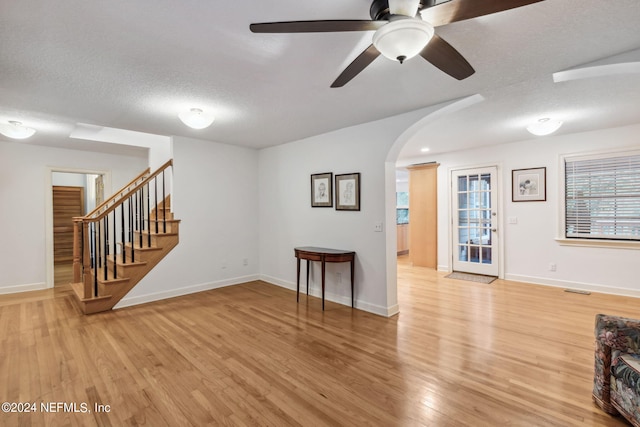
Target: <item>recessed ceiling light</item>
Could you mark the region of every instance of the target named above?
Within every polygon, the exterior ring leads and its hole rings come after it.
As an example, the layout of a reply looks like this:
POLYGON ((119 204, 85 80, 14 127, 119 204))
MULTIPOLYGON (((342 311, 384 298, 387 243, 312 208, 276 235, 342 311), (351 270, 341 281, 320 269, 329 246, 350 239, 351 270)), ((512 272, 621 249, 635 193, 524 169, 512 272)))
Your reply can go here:
POLYGON ((420 151, 424 153, 425 152, 429 152, 430 150, 429 148, 425 147, 423 149, 422 147, 420 151))
POLYGON ((203 129, 209 126, 213 123, 214 119, 213 114, 206 112, 199 108, 192 108, 187 111, 182 112, 178 115, 181 121, 186 125, 194 129, 203 129))
POLYGON ((36 133, 35 129, 23 126, 21 122, 15 121, 9 121, 8 124, 0 124, 0 133, 8 137, 15 139, 25 139, 30 137, 36 133))
POLYGON ((535 135, 540 136, 548 135, 558 130, 562 126, 563 122, 559 120, 552 120, 549 118, 541 118, 536 122, 528 126, 527 129, 529 132, 535 135))

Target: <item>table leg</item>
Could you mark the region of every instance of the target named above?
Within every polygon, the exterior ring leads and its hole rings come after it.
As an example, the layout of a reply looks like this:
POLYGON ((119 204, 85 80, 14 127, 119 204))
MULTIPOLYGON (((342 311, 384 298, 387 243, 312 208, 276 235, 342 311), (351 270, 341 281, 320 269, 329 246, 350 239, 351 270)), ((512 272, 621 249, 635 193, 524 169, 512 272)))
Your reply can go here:
POLYGON ((307 288, 306 292, 308 296, 309 293, 309 285, 310 267, 310 261, 308 260, 306 260, 306 284, 307 288))
POLYGON ((354 261, 353 258, 350 262, 351 283, 351 290, 352 308, 354 308, 354 261))
POLYGON ((299 302, 299 298, 300 278, 300 258, 297 258, 297 302, 299 302))
POLYGON ((325 304, 325 262, 324 257, 321 262, 322 264, 321 270, 322 270, 321 276, 322 288, 322 309, 324 312, 325 304))

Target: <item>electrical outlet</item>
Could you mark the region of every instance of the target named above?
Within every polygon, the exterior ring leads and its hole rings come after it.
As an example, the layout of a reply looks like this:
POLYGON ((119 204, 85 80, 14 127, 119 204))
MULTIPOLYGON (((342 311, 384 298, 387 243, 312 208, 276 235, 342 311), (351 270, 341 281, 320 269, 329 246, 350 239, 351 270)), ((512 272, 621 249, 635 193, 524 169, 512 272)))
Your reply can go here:
POLYGON ((383 230, 383 223, 381 222, 376 222, 374 225, 374 231, 377 232, 382 232, 383 230))
POLYGON ((243 266, 248 266, 248 258, 244 258, 242 262, 243 266))
POLYGON ((549 266, 549 270, 555 272, 557 269, 557 265, 554 263, 550 263, 549 266))

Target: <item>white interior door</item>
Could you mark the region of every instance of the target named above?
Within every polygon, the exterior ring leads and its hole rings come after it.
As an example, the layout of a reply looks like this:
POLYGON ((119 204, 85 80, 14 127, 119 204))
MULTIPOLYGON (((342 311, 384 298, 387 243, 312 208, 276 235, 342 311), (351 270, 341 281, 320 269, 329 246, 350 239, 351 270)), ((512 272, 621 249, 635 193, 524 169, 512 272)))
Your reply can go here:
POLYGON ((498 204, 497 199, 497 167, 488 167, 475 169, 452 171, 453 225, 452 241, 453 255, 453 270, 457 271, 494 276, 499 276, 499 253, 497 233, 498 204))

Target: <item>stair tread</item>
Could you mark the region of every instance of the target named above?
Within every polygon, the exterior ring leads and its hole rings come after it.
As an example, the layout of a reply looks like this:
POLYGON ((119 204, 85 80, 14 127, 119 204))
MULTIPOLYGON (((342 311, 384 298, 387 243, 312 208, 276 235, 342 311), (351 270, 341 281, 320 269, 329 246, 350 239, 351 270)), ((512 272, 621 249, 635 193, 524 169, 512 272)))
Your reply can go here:
MULTIPOLYGON (((150 246, 144 246, 140 247, 138 242, 136 242, 133 247, 135 251, 155 251, 162 250, 162 247, 153 246, 149 247, 150 246)), ((126 242, 125 245, 126 248, 131 248, 131 242, 126 242)))
POLYGON ((84 302, 100 301, 103 300, 111 298, 111 295, 103 295, 96 297, 87 298, 83 298, 83 293, 84 287, 83 289, 84 284, 81 282, 77 282, 79 283, 71 283, 71 286, 79 301, 84 302))
POLYGON ((104 269, 99 267, 97 277, 98 281, 103 282, 101 283, 114 282, 120 282, 124 281, 129 280, 129 277, 123 276, 114 278, 112 269, 108 269, 107 272, 107 279, 104 279, 104 269))
MULTIPOLYGON (((134 261, 130 261, 123 263, 121 257, 121 255, 119 255, 117 260, 116 261, 116 265, 119 266, 143 266, 147 264, 147 261, 137 261, 139 260, 134 261)), ((113 260, 108 258, 107 262, 111 265, 113 265, 113 260)), ((99 268, 98 271, 104 270, 103 269, 103 268, 99 268)))
POLYGON ((113 285, 128 281, 131 279, 127 277, 119 278, 121 277, 119 277, 115 279, 113 278, 109 278, 106 280, 103 278, 98 277, 98 282, 104 285, 113 285))
POLYGON ((157 236, 176 236, 179 234, 176 232, 165 232, 167 233, 161 232, 158 233, 152 232, 150 234, 148 230, 144 230, 142 231, 137 231, 134 233, 141 233, 145 235, 149 234, 157 236))

